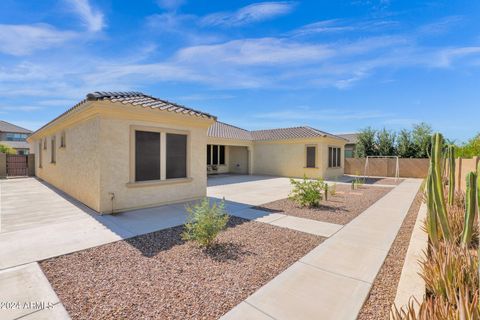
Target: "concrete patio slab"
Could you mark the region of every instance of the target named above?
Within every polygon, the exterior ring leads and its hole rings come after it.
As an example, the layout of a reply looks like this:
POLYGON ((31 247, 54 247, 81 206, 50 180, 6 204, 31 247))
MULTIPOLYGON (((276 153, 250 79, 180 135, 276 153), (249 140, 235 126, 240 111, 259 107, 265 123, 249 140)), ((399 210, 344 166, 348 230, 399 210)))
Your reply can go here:
MULTIPOLYGON (((351 303, 351 297, 368 295, 369 284, 341 276, 301 263, 297 262, 265 286, 260 289, 245 301, 275 319, 281 320, 285 319, 354 319, 364 301, 359 299, 351 303)), ((241 316, 229 319, 247 319, 241 316)))
POLYGON ((50 284, 37 263, 28 264, 0 271, 0 301, 11 303, 9 307, 0 309, 0 319, 17 319, 21 317, 29 316, 32 319, 38 319, 43 316, 49 319, 69 319, 68 315, 50 284))
POLYGON ((291 229, 320 236, 326 237, 330 237, 342 228, 343 226, 341 225, 319 221, 287 215, 281 219, 274 220, 271 224, 277 226, 291 229))

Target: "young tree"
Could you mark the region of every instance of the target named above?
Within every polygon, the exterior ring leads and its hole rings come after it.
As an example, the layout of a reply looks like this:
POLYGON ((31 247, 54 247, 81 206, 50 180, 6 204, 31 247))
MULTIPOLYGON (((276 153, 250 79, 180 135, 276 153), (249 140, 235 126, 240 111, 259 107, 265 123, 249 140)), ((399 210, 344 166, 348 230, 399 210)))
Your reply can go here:
POLYGON ((432 130, 431 126, 423 122, 418 124, 413 125, 412 138, 415 149, 414 156, 417 158, 428 158, 429 148, 430 150, 432 130))
POLYGON ((471 139, 466 143, 456 148, 456 157, 468 158, 476 156, 480 156, 480 134, 479 132, 476 136, 471 139))
POLYGON ((11 148, 11 147, 6 145, 0 144, 0 153, 11 154, 16 154, 16 153, 15 149, 11 148))
POLYGON ((376 139, 376 144, 379 156, 391 156, 395 155, 395 141, 396 135, 394 132, 386 130, 384 127, 383 129, 377 132, 376 139))
POLYGON ((415 153, 415 147, 412 139, 412 135, 411 132, 405 129, 402 129, 398 135, 397 140, 396 150, 397 152, 397 156, 404 158, 409 158, 414 157, 415 153))
POLYGON ((376 131, 370 127, 367 127, 359 132, 357 139, 357 143, 355 151, 355 157, 359 158, 363 158, 367 156, 371 156, 377 154, 376 144, 375 143, 376 131))

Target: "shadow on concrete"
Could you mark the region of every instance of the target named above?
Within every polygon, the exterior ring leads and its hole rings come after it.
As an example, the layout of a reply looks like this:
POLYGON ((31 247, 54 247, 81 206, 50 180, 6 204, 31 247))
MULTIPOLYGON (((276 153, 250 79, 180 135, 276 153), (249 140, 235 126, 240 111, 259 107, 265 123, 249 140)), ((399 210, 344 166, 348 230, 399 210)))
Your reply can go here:
POLYGON ((218 174, 214 175, 208 175, 207 187, 226 185, 233 184, 250 182, 257 181, 268 180, 278 178, 277 176, 266 176, 252 175, 230 174, 218 174))

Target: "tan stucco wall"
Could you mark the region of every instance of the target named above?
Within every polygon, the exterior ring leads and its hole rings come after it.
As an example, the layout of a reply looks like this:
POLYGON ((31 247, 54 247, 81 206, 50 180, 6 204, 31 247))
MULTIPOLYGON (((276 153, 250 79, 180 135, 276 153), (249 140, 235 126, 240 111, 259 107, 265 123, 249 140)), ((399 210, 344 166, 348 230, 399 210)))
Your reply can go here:
POLYGON ((241 146, 229 146, 228 150, 229 158, 228 156, 229 161, 227 162, 229 165, 229 172, 239 174, 248 174, 248 165, 249 167, 248 160, 248 148, 241 146))
POLYGON ((35 166, 37 176, 84 203, 95 210, 99 210, 100 165, 98 149, 99 145, 100 120, 97 116, 80 122, 58 131, 51 132, 44 136, 38 137, 34 140, 30 142, 35 151, 36 157, 35 166), (56 134, 56 163, 51 163, 51 137, 56 134), (60 148, 60 133, 65 130, 66 138, 66 148, 60 148), (47 149, 43 149, 43 139, 47 138, 47 149), (40 164, 39 157, 40 152, 42 157, 42 168, 39 167, 40 164), (42 141, 42 146, 39 151, 39 142, 42 141))
POLYGON ((275 175, 291 177, 302 177, 305 175, 311 178, 328 178, 338 176, 343 174, 343 149, 344 143, 339 140, 323 138, 317 138, 313 139, 306 139, 262 142, 255 142, 253 159, 254 165, 253 174, 275 175), (328 168, 328 146, 342 147, 342 167, 338 168, 328 168), (306 168, 306 146, 317 146, 316 168, 306 168))
POLYGON ((101 117, 101 140, 100 144, 101 172, 100 201, 100 211, 109 214, 112 210, 111 194, 114 194, 113 211, 121 211, 129 209, 153 206, 200 198, 206 196, 207 179, 206 158, 207 130, 209 125, 205 122, 195 121, 187 117, 173 119, 167 116, 150 117, 151 121, 146 121, 140 118, 136 120, 129 117, 101 117), (133 184, 130 170, 131 160, 131 135, 132 127, 142 130, 138 127, 159 128, 168 130, 177 130, 188 134, 189 139, 187 149, 187 170, 190 180, 177 183, 168 182, 152 185, 133 184))

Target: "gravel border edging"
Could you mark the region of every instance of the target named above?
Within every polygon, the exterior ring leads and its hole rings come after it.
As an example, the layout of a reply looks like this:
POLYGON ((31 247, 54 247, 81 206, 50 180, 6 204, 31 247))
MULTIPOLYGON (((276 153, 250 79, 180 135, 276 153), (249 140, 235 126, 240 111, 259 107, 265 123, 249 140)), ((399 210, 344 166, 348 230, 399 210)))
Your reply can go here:
POLYGON ((397 309, 407 306, 411 298, 413 297, 419 301, 423 300, 426 290, 425 282, 420 273, 422 269, 419 263, 420 259, 424 258, 424 252, 426 252, 428 248, 428 235, 423 229, 423 225, 428 210, 425 203, 421 205, 413 231, 400 278, 394 303, 397 309))

